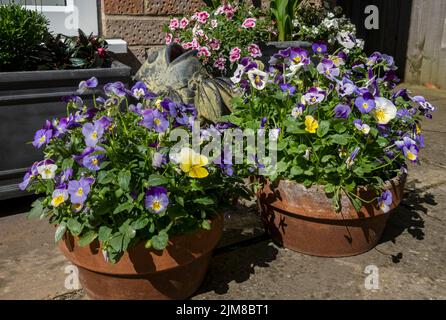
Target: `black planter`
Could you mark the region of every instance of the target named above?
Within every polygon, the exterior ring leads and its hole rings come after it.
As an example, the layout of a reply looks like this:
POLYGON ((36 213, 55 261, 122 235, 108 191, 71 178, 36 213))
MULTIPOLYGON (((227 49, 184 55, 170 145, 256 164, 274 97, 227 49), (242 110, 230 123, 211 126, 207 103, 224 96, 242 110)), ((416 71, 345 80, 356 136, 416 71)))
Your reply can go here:
MULTIPOLYGON (((121 81, 128 85, 131 79, 131 68, 119 62, 114 62, 111 68, 78 70, 37 71, 23 72, 12 72, 0 73, 0 200, 22 196, 27 194, 18 190, 18 186, 28 167, 43 157, 42 153, 34 148, 29 142, 33 140, 34 133, 43 126, 45 120, 64 116, 66 112, 66 106, 62 98, 76 93, 80 81, 88 79, 94 76, 99 79, 100 87, 108 82, 121 81)), ((92 97, 82 97, 86 102, 92 97)))

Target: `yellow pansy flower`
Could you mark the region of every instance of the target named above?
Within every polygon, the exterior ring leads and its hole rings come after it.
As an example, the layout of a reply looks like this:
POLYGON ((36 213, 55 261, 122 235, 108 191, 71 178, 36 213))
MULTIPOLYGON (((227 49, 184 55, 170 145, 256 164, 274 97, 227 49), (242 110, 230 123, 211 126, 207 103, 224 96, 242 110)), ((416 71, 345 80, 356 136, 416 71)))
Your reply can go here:
POLYGON ((208 169, 204 168, 209 162, 208 158, 195 152, 195 151, 189 148, 182 148, 180 155, 180 167, 182 171, 186 173, 192 178, 197 178, 199 179, 207 177, 209 174, 208 169))
POLYGON ((319 124, 318 126, 318 121, 313 117, 309 115, 305 117, 305 124, 306 128, 305 130, 310 133, 316 133, 317 128, 318 130, 319 124))

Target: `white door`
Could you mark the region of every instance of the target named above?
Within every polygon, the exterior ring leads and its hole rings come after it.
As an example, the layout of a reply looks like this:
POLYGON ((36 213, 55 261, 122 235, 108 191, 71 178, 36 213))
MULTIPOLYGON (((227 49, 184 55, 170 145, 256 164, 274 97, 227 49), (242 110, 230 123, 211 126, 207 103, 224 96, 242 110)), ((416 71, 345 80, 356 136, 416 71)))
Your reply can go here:
POLYGON ((41 12, 49 19, 50 25, 50 30, 56 34, 61 33, 68 36, 74 36, 78 34, 77 30, 80 28, 88 35, 91 33, 98 35, 98 15, 97 0, 0 0, 0 4, 18 3, 23 5, 27 8, 41 12))

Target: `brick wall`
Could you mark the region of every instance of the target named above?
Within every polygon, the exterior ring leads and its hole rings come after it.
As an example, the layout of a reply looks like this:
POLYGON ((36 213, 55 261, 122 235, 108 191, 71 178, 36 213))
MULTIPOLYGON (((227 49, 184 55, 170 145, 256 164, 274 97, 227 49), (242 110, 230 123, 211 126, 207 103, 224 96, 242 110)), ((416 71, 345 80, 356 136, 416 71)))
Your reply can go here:
MULTIPOLYGON (((150 54, 151 51, 156 50, 164 44, 164 34, 162 30, 163 25, 169 20, 169 16, 179 16, 192 13, 205 4, 203 0, 101 0, 101 29, 104 36, 110 38, 121 38, 127 41, 129 48, 129 54, 119 57, 119 59, 137 69, 146 56, 146 52, 150 54)), ((269 0, 246 0, 245 2, 260 6, 264 9, 269 8, 269 0)), ((322 0, 310 0, 310 2, 318 2, 322 0)))

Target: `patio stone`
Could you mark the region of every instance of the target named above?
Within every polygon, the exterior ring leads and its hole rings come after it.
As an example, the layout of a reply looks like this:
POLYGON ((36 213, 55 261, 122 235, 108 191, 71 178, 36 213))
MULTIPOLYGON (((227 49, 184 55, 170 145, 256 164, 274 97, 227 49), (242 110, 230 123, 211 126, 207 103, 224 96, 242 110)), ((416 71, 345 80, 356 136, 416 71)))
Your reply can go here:
MULTIPOLYGON (((275 246, 264 236, 261 224, 255 213, 255 205, 237 208, 226 220, 225 233, 211 263, 209 272, 202 286, 192 299, 200 300, 215 299, 431 299, 446 299, 446 274, 444 268, 446 264, 446 165, 444 157, 446 153, 446 91, 431 90, 419 87, 411 87, 413 92, 430 98, 439 109, 431 122, 425 120, 424 127, 427 147, 422 153, 423 166, 411 166, 404 201, 392 215, 379 245, 367 253, 356 257, 329 259, 308 256, 275 246), (370 290, 366 288, 366 266, 376 266, 379 273, 379 289, 370 290)), ((31 201, 27 198, 0 204, 0 235, 0 299, 88 299, 82 290, 66 289, 64 285, 67 276, 65 268, 70 265, 61 255, 54 244, 54 228, 45 221, 26 221, 24 214, 14 214, 26 211, 31 201)))

